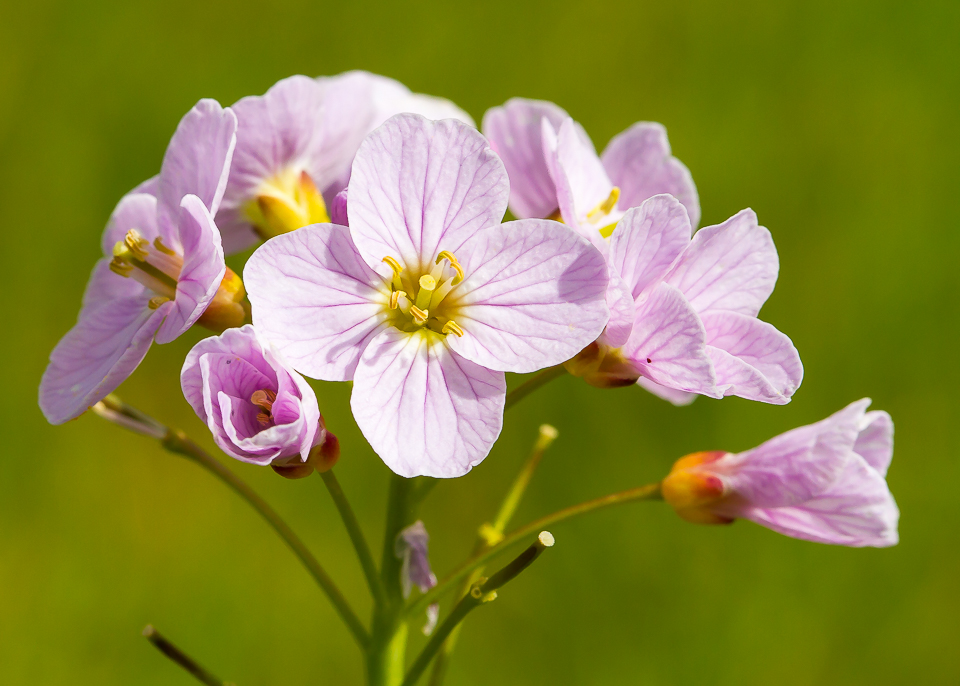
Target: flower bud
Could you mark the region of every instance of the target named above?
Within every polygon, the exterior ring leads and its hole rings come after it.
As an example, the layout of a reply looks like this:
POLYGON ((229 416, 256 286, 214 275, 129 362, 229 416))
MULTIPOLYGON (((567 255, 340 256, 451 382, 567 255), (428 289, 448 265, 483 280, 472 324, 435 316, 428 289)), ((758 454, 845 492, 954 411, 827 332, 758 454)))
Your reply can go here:
POLYGON ((243 326, 249 319, 249 305, 245 300, 246 294, 242 279, 227 266, 225 274, 213 299, 196 323, 218 334, 228 329, 243 326))
POLYGON ((671 505, 682 518, 693 523, 714 524, 730 523, 734 519, 714 513, 710 508, 725 496, 725 486, 721 477, 710 472, 710 465, 726 455, 724 451, 709 451, 690 454, 677 460, 668 476, 662 481, 661 488, 664 499, 671 505))

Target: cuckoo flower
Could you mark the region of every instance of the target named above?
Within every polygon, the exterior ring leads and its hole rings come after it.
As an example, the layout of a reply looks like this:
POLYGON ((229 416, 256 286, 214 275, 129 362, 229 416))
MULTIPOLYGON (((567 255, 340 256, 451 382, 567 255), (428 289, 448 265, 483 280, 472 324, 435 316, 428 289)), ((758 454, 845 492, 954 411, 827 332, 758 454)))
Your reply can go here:
POLYGON ((743 517, 782 534, 806 540, 851 546, 891 546, 898 542, 897 525, 899 512, 885 480, 893 449, 893 424, 888 413, 880 411, 865 412, 871 401, 863 398, 820 422, 787 432, 739 455, 723 452, 696 453, 680 459, 662 485, 664 497, 684 519, 697 523, 727 523, 743 517))
POLYGON ((799 356, 789 338, 756 316, 773 289, 778 274, 778 257, 768 229, 758 225, 755 213, 745 209, 722 224, 701 229, 691 238, 691 225, 684 207, 673 197, 660 194, 625 213, 610 237, 608 262, 628 297, 626 305, 615 310, 603 336, 567 364, 569 370, 601 388, 637 383, 679 405, 690 401, 695 393, 716 397, 732 395, 775 404, 785 404, 801 383, 803 371, 799 356))
POLYGON ((388 466, 402 476, 456 477, 467 472, 487 455, 501 428, 505 394, 504 372, 528 372, 563 362, 596 338, 605 326, 606 263, 598 251, 569 228, 549 220, 523 220, 500 225, 509 194, 507 175, 500 160, 477 131, 453 119, 435 122, 411 113, 392 117, 363 142, 353 164, 348 207, 350 228, 325 223, 273 238, 257 250, 244 268, 256 326, 300 373, 326 380, 353 380, 352 409, 361 431, 388 466))
MULTIPOLYGON (((413 524, 403 529, 397 536, 395 543, 395 556, 402 560, 401 575, 401 585, 403 598, 408 598, 415 584, 423 594, 438 584, 437 579, 430 566, 428 555, 428 548, 429 536, 422 521, 418 520, 413 524)), ((436 625, 439 614, 439 605, 435 603, 429 606, 427 610, 427 622, 423 629, 423 633, 427 635, 431 634, 436 625)))
POLYGON ((238 460, 257 465, 294 466, 307 462, 311 449, 325 441, 326 435, 315 394, 304 378, 286 364, 270 344, 261 340, 252 326, 246 325, 241 328, 229 329, 219 336, 202 340, 188 354, 181 372, 181 385, 185 397, 199 417, 206 422, 217 444, 225 453, 238 460))
POLYGON ((101 243, 107 257, 97 262, 86 289, 78 322, 55 347, 40 385, 40 406, 49 422, 57 424, 76 417, 116 388, 140 363, 154 339, 159 343, 171 342, 196 322, 217 330, 242 324, 245 314, 240 302, 244 295, 241 279, 225 267, 219 232, 213 220, 223 194, 235 143, 236 117, 213 100, 202 100, 182 119, 166 151, 159 176, 145 183, 123 198, 111 216, 101 243))
POLYGON ((519 218, 556 216, 581 231, 588 239, 597 241, 601 232, 607 237, 624 211, 657 194, 668 193, 678 198, 687 209, 694 226, 699 222, 699 203, 696 189, 688 169, 672 155, 665 128, 657 123, 639 122, 612 139, 601 156, 597 156, 594 146, 584 129, 561 108, 551 102, 514 98, 502 106, 490 109, 484 116, 482 127, 494 150, 502 157, 511 181, 510 209, 519 218))
POLYGON ((293 76, 279 81, 263 95, 243 98, 233 106, 238 118, 237 146, 224 199, 217 220, 223 234, 224 249, 228 254, 242 250, 264 239, 314 223, 329 222, 333 212, 329 206, 338 192, 346 186, 352 161, 363 138, 392 115, 403 112, 416 112, 435 118, 457 118, 473 125, 470 116, 445 99, 411 93, 405 86, 391 79, 361 71, 352 71, 332 77, 313 79, 303 76, 293 76))

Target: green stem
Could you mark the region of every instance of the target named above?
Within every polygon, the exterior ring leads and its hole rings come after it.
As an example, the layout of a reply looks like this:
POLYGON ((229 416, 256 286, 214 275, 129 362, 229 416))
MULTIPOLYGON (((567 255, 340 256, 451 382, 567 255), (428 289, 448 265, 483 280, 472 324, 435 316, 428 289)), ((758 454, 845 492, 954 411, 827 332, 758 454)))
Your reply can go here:
POLYGON ((147 625, 142 632, 144 637, 169 659, 177 664, 199 681, 208 686, 231 686, 205 669, 159 633, 152 625, 147 625))
POLYGON ((548 527, 553 524, 590 512, 621 504, 638 501, 662 499, 659 482, 615 493, 569 507, 550 514, 515 530, 506 536, 496 545, 468 559, 432 589, 407 606, 406 615, 411 616, 422 611, 430 604, 436 601, 477 568, 483 566, 506 549, 534 533, 548 527))
POLYGON ((401 530, 414 521, 419 500, 417 496, 425 492, 420 481, 391 474, 380 573, 381 584, 384 590, 385 602, 374 607, 370 646, 367 652, 367 677, 369 686, 399 686, 404 676, 407 630, 400 576, 402 563, 395 553, 395 541, 401 530))
POLYGON ((339 512, 358 557, 375 603, 379 605, 385 603, 385 594, 378 571, 369 547, 353 511, 332 469, 320 473, 320 474, 339 512))
POLYGON ((443 623, 437 629, 408 672, 400 686, 414 686, 448 637, 464 619, 469 612, 483 604, 490 602, 497 597, 496 591, 532 564, 546 548, 553 546, 554 542, 553 536, 549 532, 543 531, 535 542, 509 564, 489 578, 475 583, 470 590, 457 604, 443 623))
POLYGON ((544 369, 532 377, 523 382, 520 386, 507 393, 504 408, 505 411, 536 390, 547 383, 565 374, 566 370, 562 365, 558 365, 544 369))

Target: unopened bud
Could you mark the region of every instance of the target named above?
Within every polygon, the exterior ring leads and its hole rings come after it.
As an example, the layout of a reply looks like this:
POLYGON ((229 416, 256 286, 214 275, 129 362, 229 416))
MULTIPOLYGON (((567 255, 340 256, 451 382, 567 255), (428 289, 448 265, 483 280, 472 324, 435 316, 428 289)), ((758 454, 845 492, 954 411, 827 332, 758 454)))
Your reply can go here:
POLYGON ((322 473, 328 471, 336 465, 340 457, 340 446, 338 438, 327 430, 323 441, 311 450, 308 460, 315 468, 317 472, 322 473))
POLYGON ((571 374, 582 378, 591 385, 600 388, 615 388, 633 385, 638 380, 640 375, 629 361, 624 357, 619 349, 593 342, 574 357, 564 363, 565 369, 571 374))
POLYGON ((710 524, 720 524, 731 523, 733 519, 716 513, 712 508, 728 495, 723 479, 709 469, 709 465, 729 454, 722 451, 709 451, 690 454, 676 461, 670 473, 660 484, 663 497, 675 510, 680 517, 693 523, 710 524))
POLYGON ((207 308, 197 321, 200 325, 217 333, 221 333, 227 329, 243 326, 249 318, 248 306, 244 299, 246 295, 242 279, 228 267, 217 291, 207 308))

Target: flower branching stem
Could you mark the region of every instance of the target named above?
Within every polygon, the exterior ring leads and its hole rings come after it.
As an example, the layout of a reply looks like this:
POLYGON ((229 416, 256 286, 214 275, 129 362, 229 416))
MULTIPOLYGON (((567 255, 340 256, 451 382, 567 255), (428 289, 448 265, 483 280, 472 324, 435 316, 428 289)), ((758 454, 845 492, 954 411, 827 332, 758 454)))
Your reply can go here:
POLYGON ((488 579, 481 579, 472 585, 468 593, 463 596, 446 619, 437 629, 409 670, 400 686, 414 686, 449 636, 463 620, 469 612, 483 604, 493 601, 497 596, 497 590, 514 578, 533 563, 545 549, 554 546, 554 538, 548 531, 542 531, 535 542, 526 549, 515 559, 488 579))
POLYGON ((345 496, 334 471, 330 469, 320 474, 330 494, 341 517, 358 557, 375 603, 379 605, 384 603, 386 599, 383 585, 376 565, 369 547, 351 506, 345 496))
POLYGON ((176 663, 200 682, 209 686, 234 686, 233 684, 223 681, 204 668, 158 632, 153 626, 148 624, 142 632, 143 636, 161 652, 172 661, 176 663))
POLYGON ((294 553, 327 596, 361 648, 366 648, 370 641, 367 630, 335 584, 303 542, 283 520, 272 507, 239 477, 186 436, 182 431, 165 427, 152 418, 111 396, 108 400, 102 401, 92 408, 96 413, 113 421, 107 412, 118 413, 131 420, 143 422, 145 429, 139 432, 148 435, 157 435, 159 426, 166 430, 160 441, 165 449, 191 459, 201 465, 231 488, 252 506, 275 531, 294 553))
POLYGON ((531 535, 554 524, 594 511, 617 505, 638 501, 655 500, 662 500, 659 482, 630 489, 591 500, 555 512, 521 527, 508 534, 497 544, 467 560, 451 573, 436 586, 408 605, 406 613, 408 617, 423 611, 430 604, 435 602, 471 573, 475 569, 484 565, 508 548, 525 539, 531 535))

